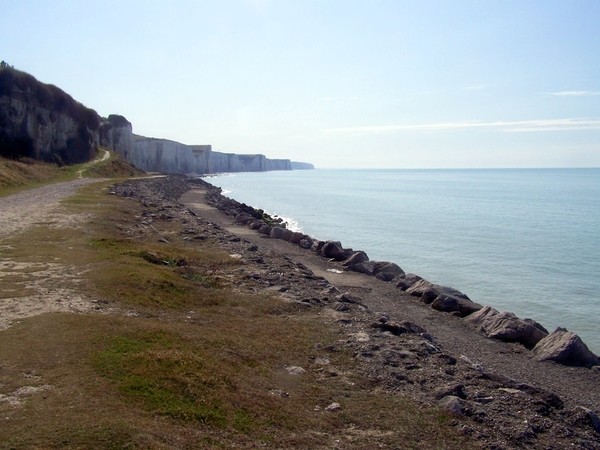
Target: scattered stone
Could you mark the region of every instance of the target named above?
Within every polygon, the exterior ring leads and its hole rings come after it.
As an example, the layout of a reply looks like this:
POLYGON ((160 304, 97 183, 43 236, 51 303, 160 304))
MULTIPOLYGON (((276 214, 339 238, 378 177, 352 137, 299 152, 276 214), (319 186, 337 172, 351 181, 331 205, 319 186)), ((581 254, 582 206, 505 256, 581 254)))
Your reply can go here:
POLYGON ((464 416, 464 411, 462 402, 460 398, 452 395, 449 395, 442 398, 438 403, 440 407, 449 413, 453 415, 460 416, 464 416))
POLYGON ((289 373, 287 374, 293 375, 295 376, 304 374, 306 371, 305 369, 299 366, 289 366, 285 368, 287 369, 285 370, 289 373))
POLYGON ((374 328, 384 331, 389 332, 394 335, 398 336, 404 333, 427 334, 426 330, 419 326, 413 323, 408 321, 404 321, 399 323, 387 321, 385 322, 378 321, 370 325, 374 328))
POLYGON ((366 342, 370 341, 370 338, 368 334, 364 332, 359 332, 352 335, 357 342, 366 342))
POLYGON ((465 386, 462 384, 454 384, 446 386, 438 388, 434 392, 434 397, 439 400, 445 397, 453 396, 457 397, 461 399, 466 399, 467 395, 465 390, 465 386))
POLYGON ((600 419, 596 413, 589 409, 581 406, 575 407, 575 413, 572 418, 573 423, 576 424, 586 426, 591 426, 596 433, 600 434, 600 419))
POLYGON ((271 395, 276 396, 284 398, 288 398, 290 397, 289 393, 281 389, 273 389, 269 391, 270 396, 271 395))
POLYGON ((325 411, 334 412, 341 410, 341 406, 339 403, 335 402, 333 403, 332 403, 325 408, 325 411))

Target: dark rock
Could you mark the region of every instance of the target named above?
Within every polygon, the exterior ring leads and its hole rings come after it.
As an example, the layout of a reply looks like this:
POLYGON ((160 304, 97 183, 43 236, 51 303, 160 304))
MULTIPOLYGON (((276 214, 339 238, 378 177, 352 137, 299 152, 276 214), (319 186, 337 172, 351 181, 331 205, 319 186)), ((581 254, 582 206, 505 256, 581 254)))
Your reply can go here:
POLYGON ((405 290, 408 294, 419 297, 422 297, 426 292, 432 292, 434 284, 424 279, 420 278, 420 279, 414 282, 410 287, 405 290))
POLYGON ((270 237, 274 239, 278 239, 282 240, 289 241, 293 234, 293 232, 286 228, 276 226, 271 229, 270 233, 270 237))
POLYGON ((344 249, 339 241, 327 241, 320 250, 320 254, 324 257, 332 259, 339 261, 342 261, 345 257, 344 249))
POLYGON ((554 332, 541 340, 537 344, 533 349, 533 354, 535 359, 541 361, 554 361, 561 364, 573 366, 589 367, 600 364, 600 359, 593 353, 588 348, 578 335, 563 328, 557 328, 554 332))
POLYGON ((316 240, 313 243, 312 250, 317 253, 321 253, 320 252, 325 243, 324 241, 316 240))
POLYGON ((298 246, 304 249, 311 249, 313 245, 313 242, 311 238, 307 237, 305 237, 298 242, 298 246))
POLYGON ((265 224, 258 229, 258 233, 265 235, 270 236, 271 231, 272 229, 269 225, 265 224))
POLYGON ((344 264, 348 270, 376 277, 381 280, 388 282, 394 280, 397 276, 405 274, 404 272, 397 264, 389 262, 369 261, 365 252, 355 252, 344 264))
POLYGON ((410 273, 399 277, 396 281, 396 286, 403 291, 405 291, 411 287, 416 283, 421 280, 423 280, 423 278, 415 274, 410 273))
POLYGON ((339 302, 335 304, 333 309, 336 311, 341 312, 347 312, 351 310, 351 307, 346 303, 339 302))
POLYGON ((525 321, 524 322, 533 326, 544 333, 546 335, 550 334, 548 330, 538 322, 534 320, 529 318, 526 318, 521 320, 525 321))
POLYGON ((374 274, 376 263, 375 261, 365 261, 360 263, 349 265, 347 266, 347 270, 365 274, 370 276, 374 275, 374 274))
POLYGON ((365 252, 363 251, 357 251, 352 254, 343 264, 343 265, 348 267, 357 264, 362 263, 369 260, 369 258, 365 252))
POLYGON ((575 413, 572 415, 571 420, 573 424, 581 426, 589 426, 594 429, 596 433, 600 434, 600 419, 596 413, 589 409, 581 406, 575 407, 575 413))
POLYGON ((355 296, 347 293, 341 294, 343 295, 338 296, 338 301, 346 303, 351 303, 356 304, 363 305, 363 300, 361 297, 355 296))
POLYGON ((464 415, 463 401, 459 398, 455 396, 450 395, 442 398, 439 402, 439 406, 443 409, 449 413, 453 415, 462 416, 464 415))
MULTIPOLYGON (((454 313, 460 317, 464 317, 482 308, 482 306, 473 302, 463 293, 453 288, 434 284, 424 279, 419 279, 406 289, 407 293, 421 298, 424 303, 431 304, 434 309, 445 312, 450 312, 454 313)), ((405 284, 401 282, 396 284, 402 288, 405 284)))
POLYGON ((462 384, 454 384, 452 385, 444 386, 439 388, 434 391, 434 397, 438 400, 448 396, 453 396, 457 397, 461 399, 466 399, 467 395, 465 390, 465 386, 462 384))
POLYGON ((299 244, 300 241, 307 237, 303 234, 298 232, 292 232, 292 233, 289 239, 289 242, 293 244, 299 244))
POLYGON ((267 224, 263 221, 259 220, 254 220, 254 221, 248 224, 249 228, 253 230, 258 230, 264 225, 266 225, 267 224))
POLYGON ((385 322, 376 322, 371 325, 371 327, 384 331, 392 333, 394 335, 398 336, 405 333, 412 333, 422 335, 427 334, 426 330, 419 326, 411 322, 405 321, 398 323, 391 321, 385 322))
POLYGON ((477 330, 489 337, 508 342, 517 342, 531 349, 542 339, 548 335, 531 323, 520 319, 510 312, 499 312, 490 306, 486 306, 467 317, 466 321, 477 328, 477 330))
POLYGON ((391 281, 396 277, 400 275, 404 274, 404 272, 397 264, 390 262, 376 262, 374 270, 374 275, 379 279, 387 282, 391 281))
POLYGON ((255 218, 251 215, 247 213, 243 212, 242 212, 235 217, 235 223, 246 225, 253 221, 255 221, 255 218))

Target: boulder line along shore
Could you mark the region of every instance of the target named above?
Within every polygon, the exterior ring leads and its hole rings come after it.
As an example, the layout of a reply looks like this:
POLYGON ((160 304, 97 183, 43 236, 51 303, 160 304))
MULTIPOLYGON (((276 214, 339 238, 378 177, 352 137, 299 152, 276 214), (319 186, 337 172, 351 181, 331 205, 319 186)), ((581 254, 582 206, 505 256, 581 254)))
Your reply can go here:
POLYGON ((382 281, 392 283, 401 290, 416 297, 436 310, 449 313, 463 318, 478 331, 491 338, 507 342, 517 342, 531 350, 534 358, 540 361, 553 361, 565 365, 587 367, 600 366, 600 358, 588 349, 585 343, 574 333, 560 327, 551 333, 535 320, 527 318, 521 319, 509 312, 500 312, 490 306, 483 306, 472 301, 467 295, 456 289, 435 284, 415 274, 406 274, 396 263, 384 261, 371 261, 364 251, 343 247, 340 241, 322 241, 301 233, 290 231, 280 219, 276 220, 259 210, 224 196, 219 188, 207 183, 209 203, 221 211, 235 219, 235 223, 248 226, 249 228, 269 237, 286 241, 313 252, 323 257, 342 263, 344 270, 353 271, 372 276, 382 281))
MULTIPOLYGON (((171 176, 128 181, 112 186, 110 193, 143 202, 145 222, 167 220, 181 223, 181 236, 189 241, 210 239, 244 263, 239 286, 268 290, 305 308, 315 308, 327 323, 342 330, 345 338, 323 348, 325 362, 326 352, 349 351, 358 371, 370 381, 371 389, 408 397, 426 405, 437 405, 456 417, 455 426, 483 448, 600 448, 600 371, 597 366, 577 360, 580 367, 564 365, 575 361, 543 360, 533 351, 547 338, 545 330, 534 322, 478 305, 457 290, 430 283, 415 275, 405 274, 395 263, 370 261, 365 253, 346 249, 338 242, 324 242, 286 229, 281 222, 256 209, 222 196, 220 189, 200 179, 171 176), (520 339, 507 338, 513 331, 520 339)), ((559 336, 568 332, 559 330, 547 336, 559 336)), ((334 376, 344 376, 324 366, 334 376)))

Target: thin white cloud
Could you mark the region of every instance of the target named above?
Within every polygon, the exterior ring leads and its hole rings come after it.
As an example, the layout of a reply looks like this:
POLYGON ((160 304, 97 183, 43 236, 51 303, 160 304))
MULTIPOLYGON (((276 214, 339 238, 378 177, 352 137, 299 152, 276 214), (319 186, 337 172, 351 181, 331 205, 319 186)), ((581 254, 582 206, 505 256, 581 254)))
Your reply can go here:
POLYGON ((326 133, 379 133, 409 131, 447 131, 469 129, 484 129, 497 130, 505 132, 530 132, 553 131, 592 130, 600 130, 600 118, 567 118, 565 119, 547 119, 516 121, 476 121, 448 122, 421 124, 405 124, 370 126, 345 127, 325 129, 326 133))
POLYGON ((565 91, 549 92, 545 94, 553 96, 575 97, 592 96, 596 96, 600 95, 600 91, 589 91, 579 90, 576 90, 572 91, 565 91))

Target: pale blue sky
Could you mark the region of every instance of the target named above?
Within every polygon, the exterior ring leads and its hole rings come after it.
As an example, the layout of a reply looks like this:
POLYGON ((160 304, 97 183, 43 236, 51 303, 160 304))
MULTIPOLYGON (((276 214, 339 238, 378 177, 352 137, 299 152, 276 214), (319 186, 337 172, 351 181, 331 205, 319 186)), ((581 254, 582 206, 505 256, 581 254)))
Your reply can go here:
POLYGON ((331 0, 260 0, 134 1, 0 0, 0 58, 48 83, 55 84, 101 114, 119 113, 130 119, 137 134, 173 139, 188 144, 212 144, 215 150, 242 153, 264 153, 270 157, 309 161, 320 167, 525 167, 600 166, 600 0, 493 1, 331 0))

